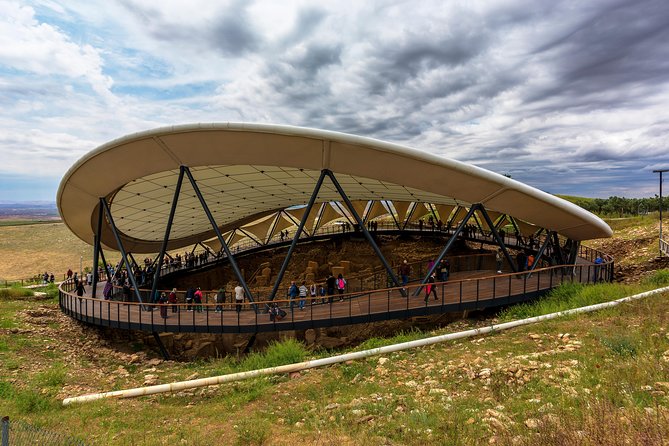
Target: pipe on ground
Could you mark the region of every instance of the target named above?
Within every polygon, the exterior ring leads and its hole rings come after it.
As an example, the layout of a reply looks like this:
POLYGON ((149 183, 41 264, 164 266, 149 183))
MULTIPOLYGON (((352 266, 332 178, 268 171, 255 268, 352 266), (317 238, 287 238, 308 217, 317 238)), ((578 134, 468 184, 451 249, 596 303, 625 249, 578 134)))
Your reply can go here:
POLYGON ((427 346, 443 342, 486 334, 552 319, 567 315, 590 312, 612 307, 628 302, 644 298, 669 291, 669 286, 612 301, 519 320, 470 330, 412 341, 319 359, 286 365, 218 376, 131 389, 91 394, 63 399, 63 405, 92 401, 105 398, 128 398, 168 392, 175 392, 195 388, 221 384, 269 375, 288 373, 335 364, 381 354, 390 353, 413 348, 427 346))

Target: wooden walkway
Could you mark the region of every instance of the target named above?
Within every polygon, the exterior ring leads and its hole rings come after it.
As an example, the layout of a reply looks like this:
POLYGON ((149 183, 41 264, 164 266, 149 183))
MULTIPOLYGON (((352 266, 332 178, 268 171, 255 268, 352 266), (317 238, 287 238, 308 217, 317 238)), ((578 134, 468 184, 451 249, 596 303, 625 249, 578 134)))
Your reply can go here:
POLYGON ((282 321, 272 321, 267 311, 267 302, 245 303, 241 311, 236 311, 234 304, 224 303, 221 311, 216 311, 216 304, 202 304, 202 311, 188 311, 186 304, 167 305, 167 318, 161 317, 160 306, 104 300, 101 295, 104 283, 98 287, 98 297, 86 296, 80 298, 65 290, 69 285, 61 286, 60 299, 61 309, 73 318, 96 325, 156 332, 192 332, 231 333, 292 330, 354 324, 425 315, 496 307, 531 300, 543 294, 563 282, 590 283, 598 277, 610 279, 613 263, 609 263, 596 267, 591 262, 581 259, 576 265, 538 269, 531 273, 515 274, 497 274, 493 271, 473 271, 454 273, 448 282, 436 284, 436 300, 432 294, 426 302, 424 289, 420 289, 418 296, 413 296, 420 288, 414 285, 405 292, 397 288, 378 290, 335 296, 333 302, 322 302, 318 298, 313 304, 308 297, 304 310, 298 308, 298 300, 294 301, 294 309, 290 311, 289 300, 275 300, 287 314, 282 321))

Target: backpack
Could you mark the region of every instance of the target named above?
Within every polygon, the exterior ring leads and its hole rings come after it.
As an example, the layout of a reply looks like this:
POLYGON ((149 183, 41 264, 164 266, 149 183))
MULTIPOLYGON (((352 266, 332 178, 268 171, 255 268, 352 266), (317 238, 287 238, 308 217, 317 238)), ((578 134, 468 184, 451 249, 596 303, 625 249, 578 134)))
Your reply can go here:
POLYGON ((338 289, 344 289, 346 284, 344 279, 343 278, 339 278, 341 279, 338 279, 338 289))

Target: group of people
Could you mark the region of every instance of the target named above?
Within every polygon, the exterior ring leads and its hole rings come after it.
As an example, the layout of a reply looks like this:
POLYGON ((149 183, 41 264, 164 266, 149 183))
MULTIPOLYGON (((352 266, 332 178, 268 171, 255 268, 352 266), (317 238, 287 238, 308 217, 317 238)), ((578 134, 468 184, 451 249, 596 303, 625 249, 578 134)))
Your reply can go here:
POLYGON ((303 281, 299 287, 294 279, 292 280, 287 292, 290 302, 289 307, 292 312, 297 303, 298 310, 304 310, 309 297, 312 305, 320 299, 320 303, 333 302, 336 295, 339 295, 339 301, 343 300, 343 295, 347 287, 347 281, 340 272, 336 278, 331 273, 323 284, 311 283, 308 287, 306 281, 303 281))

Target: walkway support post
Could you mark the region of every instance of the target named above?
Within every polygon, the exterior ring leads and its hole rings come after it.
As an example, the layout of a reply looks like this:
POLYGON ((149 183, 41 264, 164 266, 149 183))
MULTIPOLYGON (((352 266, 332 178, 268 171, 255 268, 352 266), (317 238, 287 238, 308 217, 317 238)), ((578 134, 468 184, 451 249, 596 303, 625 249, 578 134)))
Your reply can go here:
POLYGON ((137 298, 140 303, 144 304, 137 284, 129 260, 128 262, 127 254, 119 235, 116 227, 110 210, 105 198, 100 198, 100 204, 103 208, 111 227, 111 229, 118 247, 121 252, 123 261, 125 263, 126 269, 128 273, 128 277, 132 284, 137 298))
POLYGON ((478 205, 481 213, 484 219, 490 228, 493 236, 496 241, 502 250, 505 257, 511 268, 514 273, 518 271, 505 245, 498 232, 494 226, 488 214, 483 205, 478 205))
MULTIPOLYGON (((436 269, 443 258, 450 249, 460 233, 465 226, 468 221, 472 216, 478 207, 478 204, 473 204, 468 212, 453 234, 449 239, 439 255, 435 261, 433 265, 428 271, 425 277, 421 280, 421 285, 425 285, 431 275, 436 269)), ((416 289, 413 295, 417 296, 421 293, 422 286, 421 286, 416 289)))
POLYGON ((294 235, 291 244, 280 269, 276 280, 268 299, 270 301, 274 300, 275 297, 288 265, 290 259, 300 236, 303 230, 307 220, 324 180, 326 173, 325 168, 321 173, 311 196, 297 230, 294 235))
POLYGON ((202 207, 224 250, 236 277, 243 288, 250 301, 254 302, 253 296, 246 282, 243 277, 239 268, 223 237, 217 224, 212 215, 190 170, 187 166, 183 166, 184 171, 199 200, 202 207))
MULTIPOLYGON (((96 229, 96 233, 94 235, 94 240, 93 269, 92 273, 93 273, 92 295, 95 299, 97 287, 97 284, 99 280, 98 273, 98 265, 100 253, 100 240, 102 224, 103 209, 99 206, 98 215, 98 220, 96 229)), ((106 264, 105 267, 106 270, 106 264)))
POLYGON ((158 283, 168 242, 178 202, 183 181, 184 171, 184 167, 180 166, 179 175, 177 181, 170 211, 165 231, 165 233, 157 261, 157 264, 152 283, 152 287, 150 297, 152 300, 158 288, 158 283))
POLYGON ((352 215, 355 219, 361 230, 386 269, 396 287, 400 287, 400 283, 397 278, 392 269, 381 252, 378 246, 371 235, 367 230, 361 218, 356 211, 348 197, 336 178, 330 170, 325 169, 326 174, 330 179, 347 206, 352 215))

